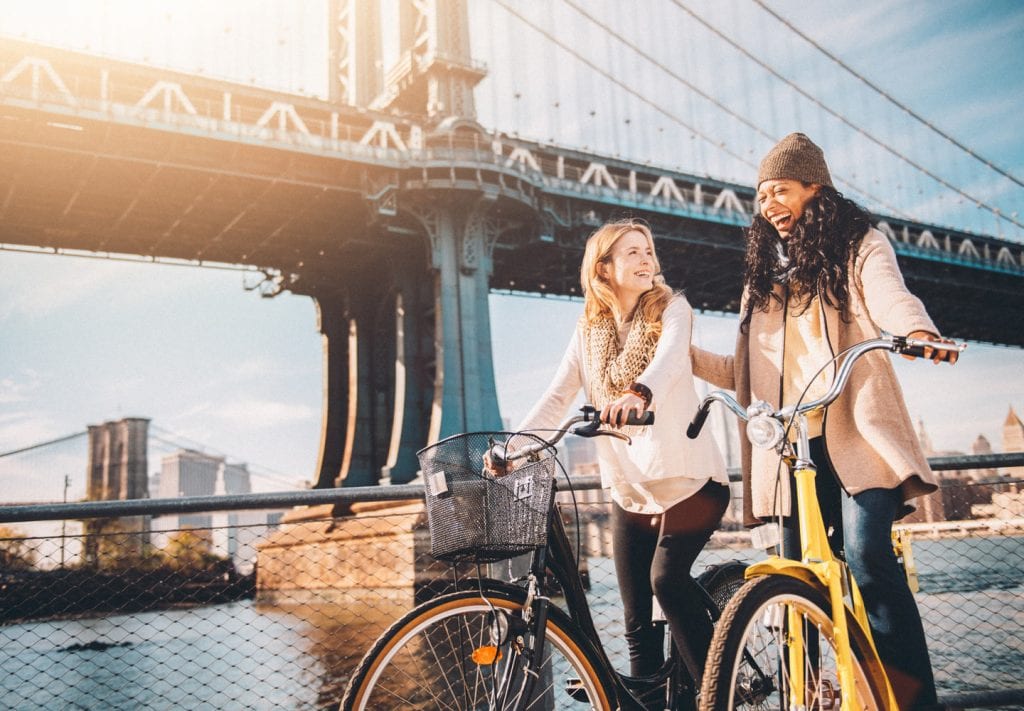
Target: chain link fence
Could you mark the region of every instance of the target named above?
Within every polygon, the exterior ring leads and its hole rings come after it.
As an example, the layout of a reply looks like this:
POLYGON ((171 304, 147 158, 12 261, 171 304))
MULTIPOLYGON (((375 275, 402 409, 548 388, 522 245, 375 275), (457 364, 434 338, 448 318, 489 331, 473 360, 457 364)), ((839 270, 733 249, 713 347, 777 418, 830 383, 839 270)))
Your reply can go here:
MULTIPOLYGON (((378 634, 413 605, 475 570, 454 570, 431 559, 421 500, 414 499, 415 487, 392 487, 410 499, 315 505, 289 509, 286 514, 249 511, 175 516, 171 500, 134 501, 127 515, 96 517, 97 504, 55 505, 45 514, 6 515, 18 507, 0 507, 0 571, 0 706, 17 709, 207 709, 322 709, 336 706, 351 670, 378 634)), ((959 511, 963 520, 907 523, 920 586, 917 598, 924 619, 941 697, 993 706, 1001 700, 1018 709, 1024 698, 1020 669, 1024 667, 1024 480, 1004 476, 989 484, 948 482, 940 493, 946 511, 959 511)), ((590 603, 604 643, 618 669, 627 669, 620 609, 607 522, 609 510, 601 490, 576 491, 575 501, 563 500, 562 511, 581 550, 590 603)), ((749 534, 736 528, 718 531, 696 568, 732 560, 752 562, 765 556, 749 548, 749 534)), ((517 561, 490 565, 489 575, 508 578, 517 574, 517 561)), ((262 505, 258 495, 233 498, 233 508, 262 505)))

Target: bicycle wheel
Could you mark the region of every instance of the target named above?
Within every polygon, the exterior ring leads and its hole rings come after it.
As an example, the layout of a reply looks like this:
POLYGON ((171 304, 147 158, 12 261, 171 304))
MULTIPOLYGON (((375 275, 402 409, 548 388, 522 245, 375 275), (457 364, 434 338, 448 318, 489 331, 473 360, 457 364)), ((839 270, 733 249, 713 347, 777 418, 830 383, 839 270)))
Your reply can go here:
POLYGON ((375 643, 351 677, 340 707, 345 711, 378 711, 382 709, 544 709, 587 708, 587 700, 591 709, 610 709, 611 685, 586 641, 563 611, 552 606, 548 612, 543 662, 539 667, 539 676, 527 699, 522 689, 528 677, 524 670, 524 656, 508 641, 495 649, 489 630, 495 609, 504 611, 515 620, 520 618, 526 591, 505 586, 486 590, 486 599, 477 591, 464 591, 441 596, 422 604, 391 626, 375 643))
MULTIPOLYGON (((840 691, 830 603, 818 588, 788 576, 772 575, 753 579, 743 586, 723 612, 712 641, 701 693, 701 708, 722 711, 734 709, 789 709, 794 707, 789 698, 794 677, 803 674, 806 698, 798 706, 805 708, 839 708, 840 691), (799 669, 789 661, 787 613, 796 613, 803 631, 804 653, 799 669)), ((860 709, 883 709, 884 678, 864 633, 854 619, 849 619, 855 686, 860 709)))

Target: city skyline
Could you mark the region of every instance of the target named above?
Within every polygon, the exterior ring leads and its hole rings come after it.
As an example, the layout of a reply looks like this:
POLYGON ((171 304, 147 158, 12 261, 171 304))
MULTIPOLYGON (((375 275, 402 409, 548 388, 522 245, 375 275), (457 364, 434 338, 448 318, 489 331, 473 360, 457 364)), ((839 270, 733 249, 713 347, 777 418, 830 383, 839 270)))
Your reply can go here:
MULTIPOLYGON (((237 272, 0 251, 0 452, 84 430, 85 426, 128 416, 149 417, 165 431, 202 444, 252 466, 254 490, 270 490, 314 478, 320 431, 322 356, 313 301, 286 293, 269 300, 245 289, 252 276, 237 272)), ((1009 2, 861 3, 856 6, 778 2, 773 7, 900 98, 1015 174, 1024 174, 1024 144, 1016 133, 1024 90, 1024 7, 1009 2)), ((572 108, 567 100, 579 94, 601 95, 592 76, 571 82, 574 70, 562 49, 550 42, 518 64, 509 58, 510 41, 493 30, 499 20, 522 30, 522 42, 537 41, 535 30, 509 17, 502 5, 483 0, 473 21, 487 30, 476 36, 490 73, 477 92, 481 122, 543 140, 553 138, 613 154, 619 152, 671 166, 687 160, 686 169, 741 181, 749 180, 748 167, 730 161, 671 122, 640 112, 632 95, 572 108), (558 70, 548 86, 530 86, 522 76, 540 56, 558 70), (647 139, 664 131, 678 133, 676 152, 647 139)), ((320 36, 311 3, 294 12, 288 4, 271 2, 284 44, 269 42, 259 60, 246 61, 237 39, 247 29, 255 37, 257 20, 230 3, 137 4, 106 0, 98 5, 109 17, 83 10, 84 4, 44 0, 30 5, 1 1, 0 33, 59 42, 62 27, 69 45, 112 53, 120 37, 133 60, 148 52, 167 65, 197 70, 181 53, 213 26, 227 51, 205 50, 205 72, 241 81, 257 80, 304 93, 322 92, 326 61, 318 44, 302 48, 300 29, 320 36), (131 24, 180 33, 148 45, 131 24), (211 24, 195 23, 197 39, 181 36, 191 9, 211 24), (226 22, 235 29, 225 40, 226 22)), ((966 451, 980 431, 998 448, 998 429, 1009 407, 1024 411, 1024 351, 973 343, 955 368, 895 360, 913 418, 923 418, 937 447, 966 451)), ((496 381, 503 416, 516 423, 543 390, 556 367, 582 305, 568 300, 495 295, 491 299, 496 381)), ((891 158, 855 160, 852 155, 867 143, 841 136, 814 112, 792 117, 790 104, 771 130, 805 128, 829 146, 836 174, 900 172, 891 158)), ((0 483, 10 496, 59 500, 64 474, 83 477, 84 447, 78 456, 57 456, 46 479, 17 457, 0 460, 0 483)), ((695 339, 718 353, 732 350, 736 318, 701 314, 695 339)), ((693 43, 670 48, 666 61, 697 54, 687 76, 696 80, 707 75, 712 45, 695 35, 693 43)), ((769 20, 748 3, 701 8, 735 16, 735 28, 752 35, 769 20)), ((715 72, 724 97, 752 70, 724 54, 715 72)), ((724 140, 731 151, 756 159, 766 140, 731 130, 724 140)), ((932 197, 918 193, 916 178, 886 193, 904 207, 926 208, 932 197)), ((749 87, 737 113, 759 119, 766 87, 749 87)), ((958 166, 952 172, 967 190, 995 193, 988 181, 958 166)), ((657 85, 666 96, 683 93, 678 81, 638 74, 637 86, 657 85)), ((621 19, 612 3, 593 4, 624 21, 624 36, 643 37, 642 17, 621 19)), ((667 46, 671 28, 658 27, 644 46, 667 46)), ((825 61, 815 65, 819 82, 839 71, 825 61)), ((520 3, 528 19, 548 12, 540 4, 520 3)), ((906 145, 928 148, 923 128, 906 145)), ((620 57, 624 47, 608 44, 607 55, 620 57)), ((948 219, 974 209, 959 204, 948 219)))

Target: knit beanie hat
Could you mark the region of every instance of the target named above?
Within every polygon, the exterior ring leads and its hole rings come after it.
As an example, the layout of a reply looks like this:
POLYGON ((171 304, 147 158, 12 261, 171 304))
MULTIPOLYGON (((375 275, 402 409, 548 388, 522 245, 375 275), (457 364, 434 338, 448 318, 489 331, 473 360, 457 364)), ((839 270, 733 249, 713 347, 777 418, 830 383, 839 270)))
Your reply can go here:
POLYGON ((760 164, 756 187, 767 180, 788 179, 834 187, 829 172, 822 149, 816 145, 803 133, 791 133, 776 144, 763 159, 760 164))

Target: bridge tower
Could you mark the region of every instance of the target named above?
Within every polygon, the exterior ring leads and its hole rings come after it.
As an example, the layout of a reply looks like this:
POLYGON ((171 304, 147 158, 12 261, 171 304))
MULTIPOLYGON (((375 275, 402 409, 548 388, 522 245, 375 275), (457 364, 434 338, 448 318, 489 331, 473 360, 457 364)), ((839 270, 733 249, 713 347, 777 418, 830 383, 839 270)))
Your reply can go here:
MULTIPOLYGON (((88 461, 86 499, 90 501, 122 500, 148 498, 148 419, 133 417, 88 426, 88 461)), ((148 540, 149 519, 143 516, 112 519, 89 519, 83 522, 84 534, 84 556, 86 564, 95 566, 115 558, 139 559, 148 540)))
MULTIPOLYGON (((324 348, 324 407, 318 487, 410 481, 418 468, 414 452, 427 443, 460 431, 501 428, 491 356, 488 299, 492 249, 502 226, 494 201, 474 185, 464 189, 413 187, 394 170, 370 188, 365 223, 337 226, 346 231, 346 253, 327 274, 309 268, 292 290, 312 296, 316 301, 324 348)), ((385 18, 380 0, 330 0, 330 100, 412 118, 424 128, 412 149, 464 141, 489 145, 475 119, 473 89, 486 72, 470 58, 467 0, 399 0, 397 18, 385 18), (397 31, 397 56, 384 57, 384 30, 397 31)))

